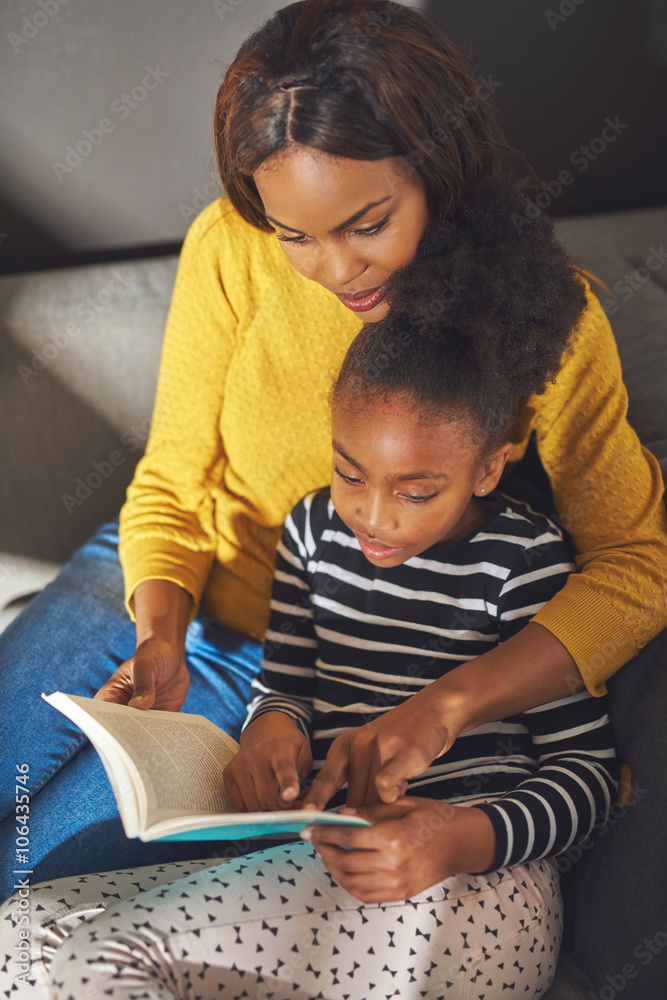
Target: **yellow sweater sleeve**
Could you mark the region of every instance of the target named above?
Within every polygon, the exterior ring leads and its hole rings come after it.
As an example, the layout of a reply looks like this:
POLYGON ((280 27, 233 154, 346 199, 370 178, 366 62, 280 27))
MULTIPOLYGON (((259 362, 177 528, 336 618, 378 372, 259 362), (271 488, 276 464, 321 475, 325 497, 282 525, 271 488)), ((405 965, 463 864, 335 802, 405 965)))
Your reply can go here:
POLYGON ((535 427, 540 456, 551 481, 556 507, 563 526, 569 531, 577 553, 575 560, 578 571, 533 619, 556 635, 574 658, 591 694, 605 694, 605 681, 634 655, 667 624, 667 588, 663 585, 667 563, 667 520, 663 497, 664 486, 658 460, 642 446, 627 420, 627 397, 613 333, 599 301, 587 285, 588 306, 555 384, 543 396, 532 399, 536 412, 535 427))
POLYGON ((183 245, 165 331, 155 403, 146 453, 139 462, 120 515, 120 559, 125 579, 125 604, 134 621, 129 601, 137 586, 146 579, 170 580, 184 588, 194 598, 190 619, 194 618, 215 557, 217 543, 211 486, 222 478, 225 460, 218 425, 227 368, 234 349, 237 318, 225 292, 219 258, 207 247, 206 233, 218 220, 220 212, 214 210, 201 213, 189 228, 183 245))

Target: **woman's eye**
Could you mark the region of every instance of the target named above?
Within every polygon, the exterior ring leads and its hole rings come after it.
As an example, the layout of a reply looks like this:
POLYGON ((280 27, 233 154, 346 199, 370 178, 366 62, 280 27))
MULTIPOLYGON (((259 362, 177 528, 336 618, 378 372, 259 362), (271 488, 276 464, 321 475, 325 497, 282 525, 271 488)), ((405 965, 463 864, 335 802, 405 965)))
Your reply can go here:
POLYGON ((276 234, 279 241, 292 244, 301 244, 306 242, 307 238, 305 235, 300 236, 296 237, 286 237, 280 234, 276 234))
POLYGON ((375 226, 367 229, 360 229, 351 231, 351 235, 364 235, 368 236, 376 234, 385 227, 389 220, 389 214, 375 226))
POLYGON ((361 479, 349 476, 342 473, 337 466, 334 466, 334 469, 337 475, 344 481, 350 484, 354 485, 358 485, 362 483, 361 479))
POLYGON ((436 497, 438 493, 434 493, 426 496, 403 495, 405 499, 407 499, 415 503, 421 503, 427 501, 436 497))
MULTIPOLYGON (((387 224, 389 220, 389 214, 374 227, 366 229, 351 230, 350 235, 372 236, 380 232, 387 224)), ((276 234, 279 241, 295 245, 303 245, 308 241, 309 237, 304 234, 296 237, 288 237, 280 234, 276 234)))

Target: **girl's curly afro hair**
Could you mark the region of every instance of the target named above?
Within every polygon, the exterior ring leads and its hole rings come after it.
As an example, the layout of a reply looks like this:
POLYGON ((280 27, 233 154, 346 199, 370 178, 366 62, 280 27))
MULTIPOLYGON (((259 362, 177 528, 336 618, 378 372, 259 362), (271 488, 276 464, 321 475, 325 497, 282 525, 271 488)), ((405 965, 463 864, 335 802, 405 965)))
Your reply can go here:
POLYGON ((365 325, 348 350, 331 395, 334 406, 353 395, 357 401, 404 395, 425 419, 465 419, 488 452, 507 439, 522 404, 531 393, 540 394, 556 379, 564 352, 586 306, 585 286, 553 234, 553 223, 545 216, 527 220, 523 196, 512 186, 495 180, 475 188, 455 217, 435 223, 425 232, 414 259, 394 274, 385 287, 391 310, 382 321, 365 325))

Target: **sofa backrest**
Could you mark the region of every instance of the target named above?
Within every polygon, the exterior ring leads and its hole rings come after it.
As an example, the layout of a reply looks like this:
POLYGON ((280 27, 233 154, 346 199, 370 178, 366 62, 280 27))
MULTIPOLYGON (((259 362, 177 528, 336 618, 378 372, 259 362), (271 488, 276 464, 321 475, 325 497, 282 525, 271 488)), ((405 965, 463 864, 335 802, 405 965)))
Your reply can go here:
POLYGON ((176 271, 177 257, 163 258, 34 273, 0 279, 0 342, 3 360, 0 376, 0 449, 4 460, 0 492, 0 548, 2 552, 62 561, 103 522, 115 516, 124 500, 125 492, 148 435, 165 322, 176 271))

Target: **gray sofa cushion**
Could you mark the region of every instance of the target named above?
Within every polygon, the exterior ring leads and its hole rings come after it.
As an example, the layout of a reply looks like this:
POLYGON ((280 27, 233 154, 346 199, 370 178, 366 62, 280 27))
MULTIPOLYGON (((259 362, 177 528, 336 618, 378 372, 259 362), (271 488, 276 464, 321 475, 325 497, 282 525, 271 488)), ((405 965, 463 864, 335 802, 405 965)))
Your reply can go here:
POLYGON ((117 515, 136 462, 143 450, 149 428, 165 322, 178 260, 171 257, 13 276, 0 279, 0 398, 1 402, 0 445, 3 462, 0 502, 0 552, 62 562, 104 521, 117 515))
POLYGON ((590 996, 594 994, 592 984, 585 974, 567 953, 561 952, 558 963, 556 977, 549 988, 543 996, 541 1000, 589 1000, 590 996))

